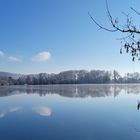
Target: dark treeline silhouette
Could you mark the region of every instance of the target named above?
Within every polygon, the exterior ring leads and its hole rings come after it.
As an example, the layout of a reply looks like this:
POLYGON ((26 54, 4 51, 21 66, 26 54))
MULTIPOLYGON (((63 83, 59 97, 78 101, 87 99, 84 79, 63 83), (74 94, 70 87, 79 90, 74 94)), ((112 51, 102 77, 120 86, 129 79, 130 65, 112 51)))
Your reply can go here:
POLYGON ((0 77, 0 85, 26 85, 24 84, 31 85, 40 85, 59 84, 102 84, 121 83, 140 83, 140 73, 134 72, 136 73, 128 73, 124 76, 122 77, 115 69, 112 73, 111 71, 97 70, 85 71, 87 70, 72 70, 68 71, 61 72, 58 74, 51 74, 43 73, 37 74, 21 75, 16 79, 12 78, 14 77, 9 77, 3 76, 5 77, 0 77))

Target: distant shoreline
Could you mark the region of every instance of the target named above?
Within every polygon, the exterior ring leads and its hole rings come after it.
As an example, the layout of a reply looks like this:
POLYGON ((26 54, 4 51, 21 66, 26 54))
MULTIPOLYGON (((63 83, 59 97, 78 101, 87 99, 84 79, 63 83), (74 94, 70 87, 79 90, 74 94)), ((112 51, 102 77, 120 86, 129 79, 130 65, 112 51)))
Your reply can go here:
POLYGON ((133 73, 128 73, 124 76, 121 76, 116 70, 112 71, 98 70, 93 70, 89 71, 85 70, 71 70, 67 71, 61 72, 57 74, 52 73, 52 74, 45 73, 33 74, 24 75, 20 74, 3 72, 0 72, 0 84, 1 86, 8 85, 53 85, 60 84, 58 85, 65 84, 139 84, 140 82, 140 73, 137 72, 133 73))

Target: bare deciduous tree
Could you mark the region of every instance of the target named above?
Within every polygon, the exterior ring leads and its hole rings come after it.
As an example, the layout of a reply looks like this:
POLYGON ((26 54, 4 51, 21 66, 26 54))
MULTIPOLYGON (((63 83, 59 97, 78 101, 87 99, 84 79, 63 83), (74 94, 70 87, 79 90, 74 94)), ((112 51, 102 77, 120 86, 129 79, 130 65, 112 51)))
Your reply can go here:
MULTIPOLYGON (((93 22, 101 29, 102 29, 109 32, 119 32, 123 34, 123 36, 124 37, 120 38, 122 45, 121 49, 120 50, 121 55, 123 51, 123 47, 125 49, 126 53, 130 53, 130 54, 132 57, 132 61, 135 61, 135 58, 139 58, 137 59, 140 60, 140 39, 136 36, 140 34, 140 31, 136 25, 134 25, 132 21, 132 17, 129 16, 129 14, 125 14, 124 12, 124 14, 126 17, 126 24, 124 25, 119 24, 118 18, 113 18, 109 9, 108 3, 107 0, 106 1, 106 5, 107 15, 109 20, 111 24, 111 27, 109 28, 105 28, 107 27, 103 26, 95 20, 93 16, 89 13, 88 14, 93 22)), ((140 14, 137 10, 132 7, 131 6, 131 10, 136 14, 139 16, 140 16, 140 14)))

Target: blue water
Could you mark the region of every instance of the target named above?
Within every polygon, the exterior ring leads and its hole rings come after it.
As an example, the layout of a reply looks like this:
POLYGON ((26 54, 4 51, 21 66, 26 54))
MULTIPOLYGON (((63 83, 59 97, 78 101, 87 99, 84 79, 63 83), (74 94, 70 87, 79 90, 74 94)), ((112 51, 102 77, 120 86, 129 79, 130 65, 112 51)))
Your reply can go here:
POLYGON ((0 87, 0 140, 140 140, 140 110, 138 110, 137 106, 140 101, 140 85, 55 85, 53 86, 18 86, 0 87))

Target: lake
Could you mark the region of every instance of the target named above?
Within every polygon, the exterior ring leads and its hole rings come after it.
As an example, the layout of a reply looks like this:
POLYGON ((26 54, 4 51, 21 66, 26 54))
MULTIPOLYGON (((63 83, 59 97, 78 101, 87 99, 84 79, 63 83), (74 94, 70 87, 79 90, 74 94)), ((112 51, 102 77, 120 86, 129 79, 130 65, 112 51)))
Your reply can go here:
POLYGON ((137 107, 140 102, 140 85, 131 84, 133 85, 60 85, 38 86, 18 86, 0 87, 0 140, 140 140, 140 111, 138 107, 137 107))

